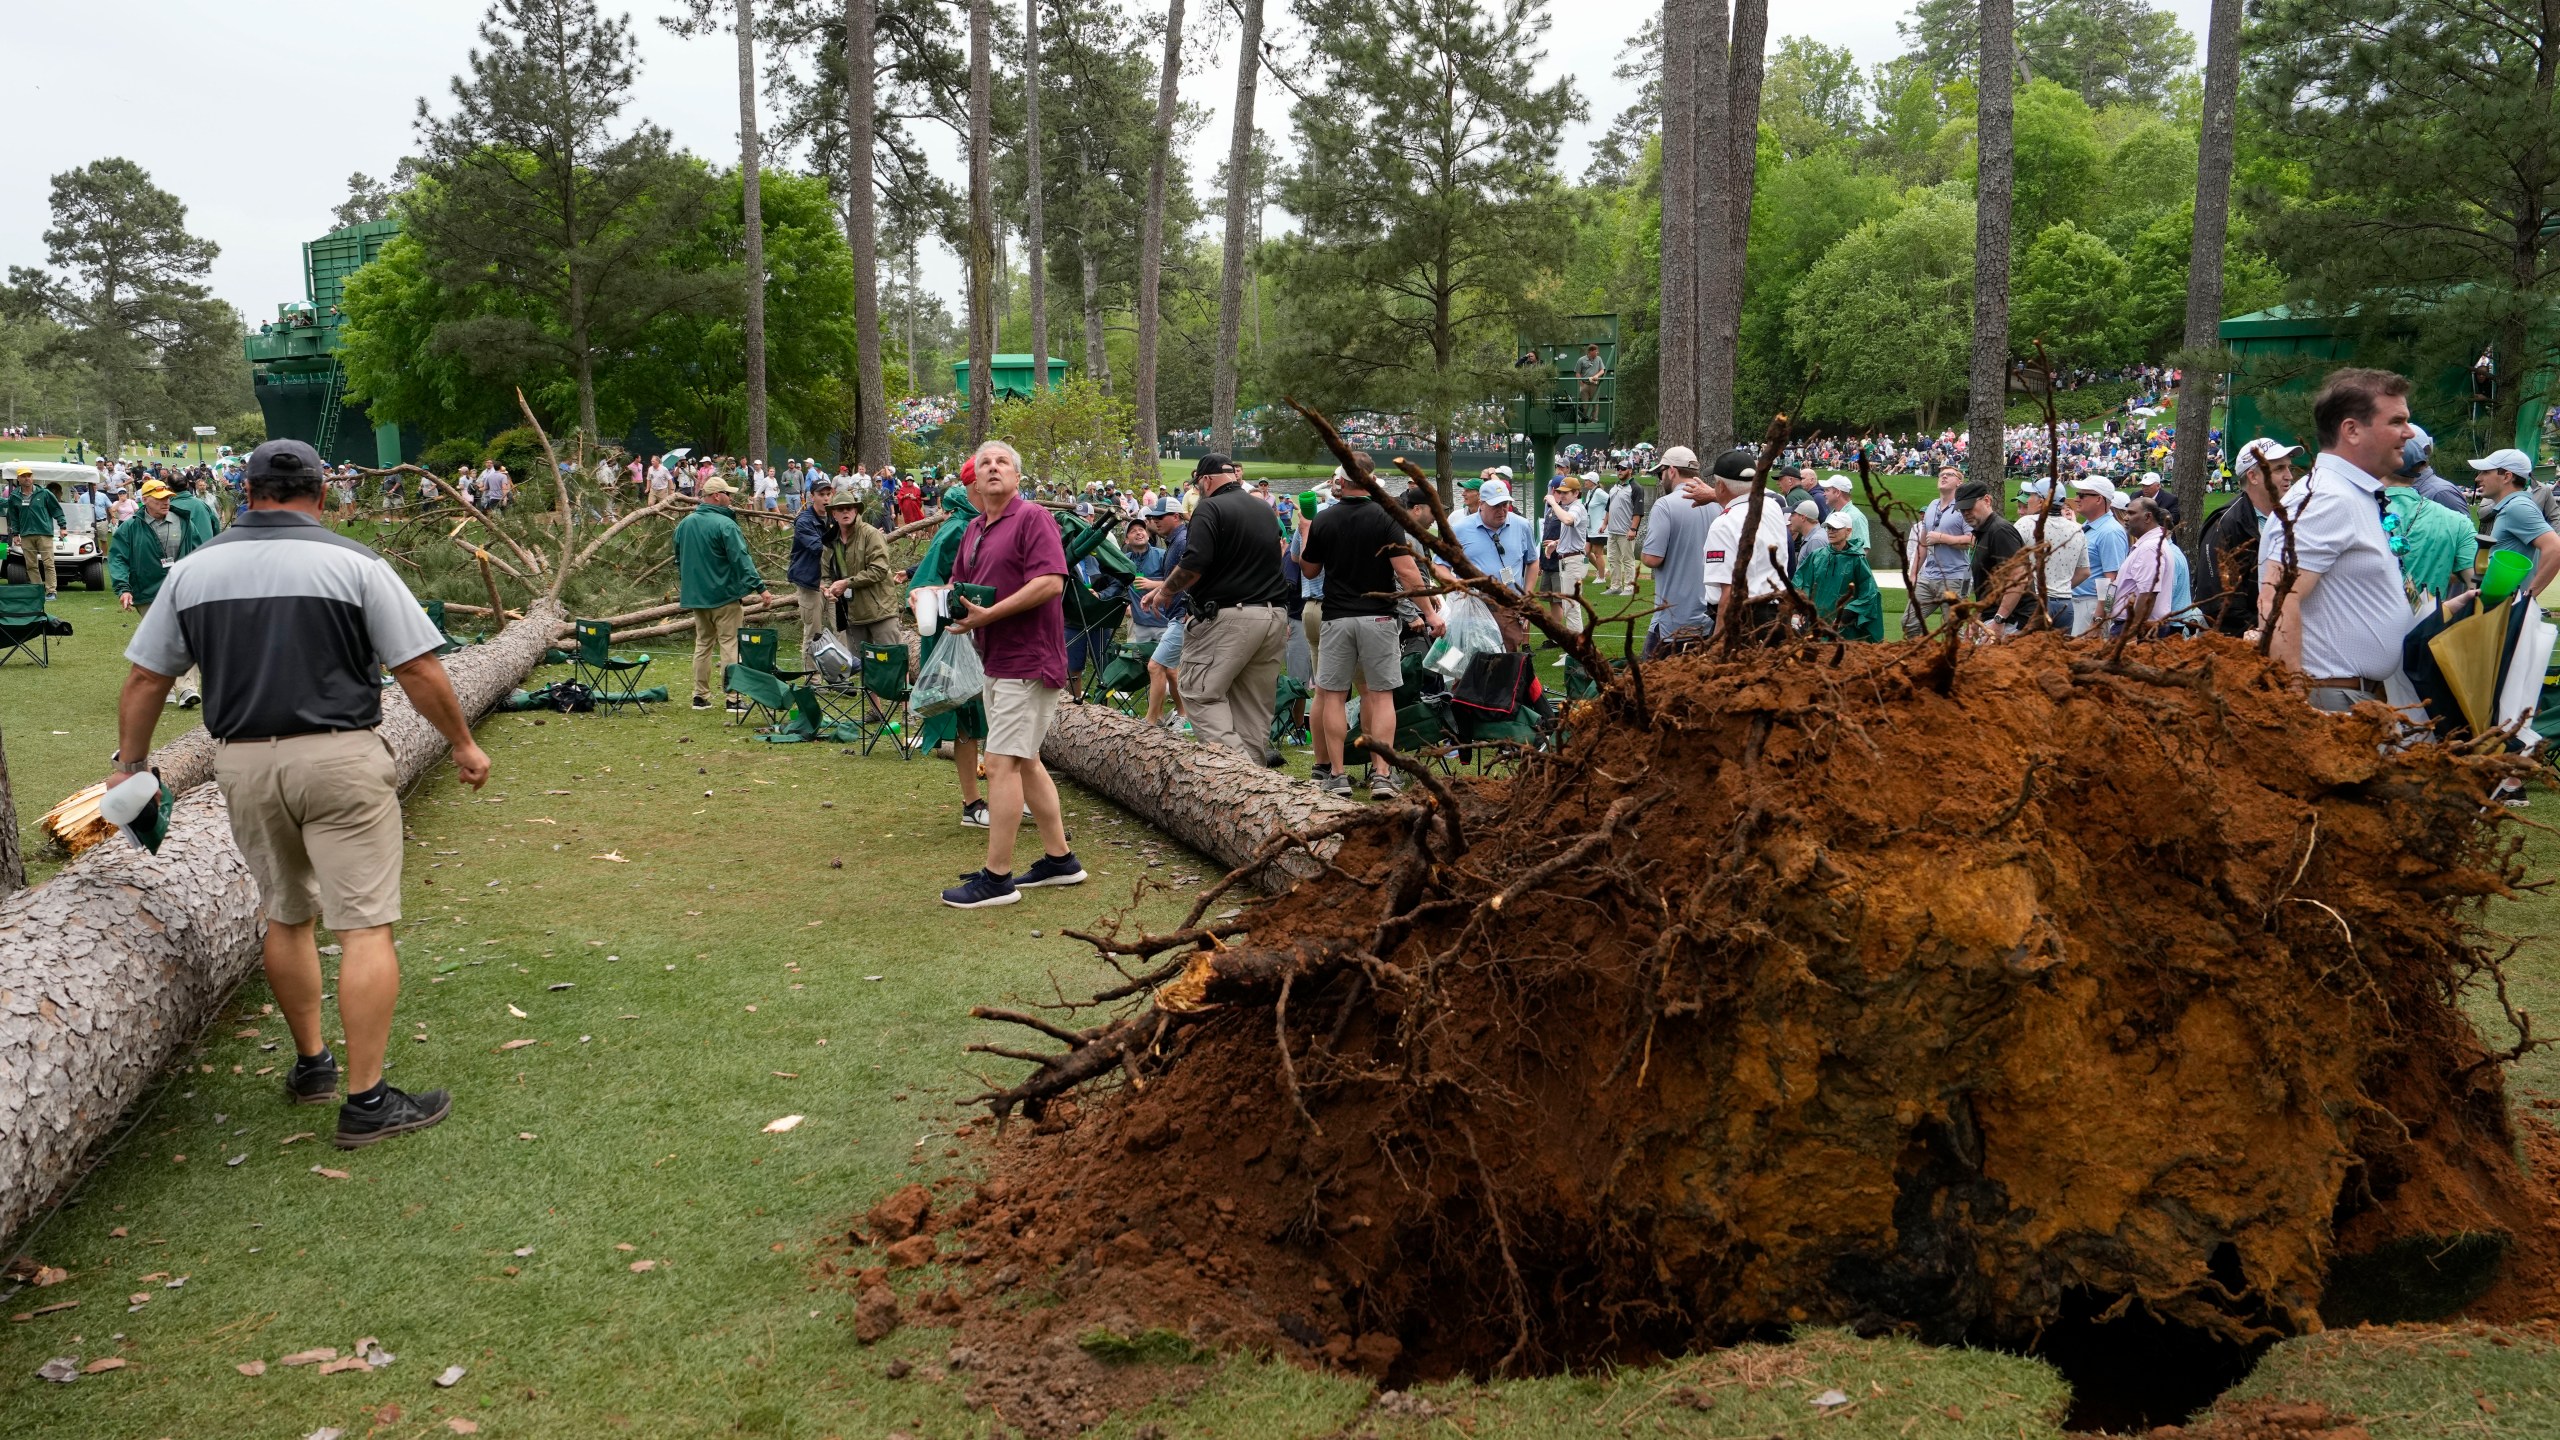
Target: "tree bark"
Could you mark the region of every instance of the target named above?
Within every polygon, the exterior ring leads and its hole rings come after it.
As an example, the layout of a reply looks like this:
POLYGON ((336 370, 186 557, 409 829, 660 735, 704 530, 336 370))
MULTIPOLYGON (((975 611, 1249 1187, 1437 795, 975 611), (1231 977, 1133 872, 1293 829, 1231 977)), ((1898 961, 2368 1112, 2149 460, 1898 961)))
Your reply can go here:
POLYGON ((744 347, 747 399, 747 450, 752 464, 770 464, 766 383, 765 269, 760 174, 760 137, 757 109, 753 0, 736 0, 735 22, 738 47, 741 163, 745 282, 744 347))
POLYGON ((1263 0, 1242 0, 1242 32, 1229 160, 1217 349, 1213 362, 1210 450, 1231 456, 1235 453, 1235 412, 1238 396, 1238 351, 1241 342, 1246 244, 1250 228, 1249 202, 1256 188, 1248 182, 1253 158, 1254 120, 1264 8, 1263 0))
MULTIPOLYGON (((1358 808, 1358 803, 1325 794, 1304 783, 1268 769, 1228 747, 1199 744, 1098 704, 1063 705, 1041 751, 1045 765, 1128 809, 1193 850, 1229 868, 1240 867, 1280 835, 1358 808)), ((1282 888, 1318 870, 1317 863, 1303 854, 1274 863, 1271 888, 1282 888)))
POLYGON ((2220 362, 2207 357, 2219 349, 2218 328, 2223 301, 2230 184, 2234 161, 2242 0, 2214 0, 2209 21, 2196 197, 2179 387, 2173 484, 2181 515, 2179 542, 2189 553, 2192 564, 2201 564, 2213 401, 2220 362))
POLYGON ((1732 38, 1728 61, 1728 220, 1726 270, 1720 281, 1720 299, 1724 307, 1717 317, 1718 365, 1724 380, 1724 413, 1737 436, 1744 431, 1734 417, 1738 384, 1739 318, 1745 303, 1749 233, 1756 178, 1757 128, 1765 70, 1768 0, 1735 0, 1732 38))
POLYGON ((1041 77, 1038 0, 1024 0, 1025 14, 1026 169, 1027 181, 1026 258, 1034 391, 1048 388, 1049 335, 1046 292, 1042 137, 1039 110, 1041 77))
POLYGON ((1078 242, 1082 287, 1082 312, 1086 369, 1089 377, 1097 381, 1106 395, 1111 394, 1111 383, 1099 299, 1098 262, 1087 239, 1080 236, 1078 242))
POLYGON ((2004 424, 2007 392, 2013 150, 2014 14, 2012 0, 1981 0, 1977 143, 1978 149, 1977 226, 1972 347, 1967 414, 1969 479, 1999 490, 2005 474, 2004 424))
MULTIPOLYGON (((874 55, 876 0, 845 0, 848 160, 846 207, 848 237, 855 275, 857 450, 859 463, 874 473, 891 462, 892 455, 880 327, 875 170, 876 73, 874 55)), ((920 389, 910 345, 908 386, 920 389)))
POLYGON ((26 879, 18 817, 5 754, 5 746, 0 746, 0 899, 24 888, 26 879))
MULTIPOLYGON (((46 883, 0 902, 0 1236, 14 1236, 78 1175, 84 1159, 178 1051, 203 1030, 235 986, 257 967, 263 929, 257 888, 231 836, 222 794, 208 785, 212 747, 198 729, 154 754, 165 780, 181 793, 170 833, 156 856, 118 838, 92 847, 46 883)), ((482 715, 538 664, 565 615, 547 598, 489 642, 445 658, 466 715, 482 715)), ((444 739, 394 691, 384 697, 382 726, 403 788, 446 755, 444 739)))
POLYGON ((1696 441, 1703 466, 1732 442, 1734 341, 1728 316, 1738 310, 1738 299, 1726 294, 1726 282, 1732 269, 1730 215, 1733 195, 1731 155, 1730 16, 1726 0, 1698 0, 1693 45, 1694 93, 1691 134, 1696 178, 1693 208, 1696 252, 1696 441))
POLYGON ((1136 324, 1137 328, 1133 403, 1143 475, 1153 477, 1159 452, 1157 409, 1157 365, 1164 220, 1171 138, 1178 105, 1184 0, 1169 0, 1146 196, 1141 225, 1136 324))
POLYGON ((1662 15, 1663 44, 1659 264, 1659 306, 1657 322, 1657 433, 1661 446, 1696 445, 1697 338, 1694 111, 1695 101, 1693 46, 1682 39, 1695 31, 1699 0, 1664 0, 1662 15))
POLYGON ((969 434, 972 450, 987 438, 993 401, 991 369, 996 318, 991 311, 994 226, 991 195, 991 85, 990 60, 992 20, 990 0, 970 0, 970 44, 968 185, 970 213, 968 262, 970 349, 968 386, 969 434))

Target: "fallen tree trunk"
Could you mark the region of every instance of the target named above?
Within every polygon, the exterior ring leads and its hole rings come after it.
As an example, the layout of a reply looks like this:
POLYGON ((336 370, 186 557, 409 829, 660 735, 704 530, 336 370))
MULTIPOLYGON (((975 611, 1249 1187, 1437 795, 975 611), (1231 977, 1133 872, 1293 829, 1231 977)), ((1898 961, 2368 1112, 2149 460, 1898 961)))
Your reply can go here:
MULTIPOLYGON (((93 847, 44 884, 0 902, 0 1237, 13 1236, 80 1173, 81 1164, 177 1049, 199 1033, 234 987, 258 962, 262 932, 258 890, 232 837, 221 792, 209 784, 214 745, 199 727, 154 754, 165 779, 181 794, 169 835, 156 856, 120 839, 93 847)), ((483 645, 456 652, 445 659, 466 715, 482 716, 540 662, 560 620, 557 603, 539 600, 529 615, 483 645)), ((444 738, 395 690, 384 697, 382 727, 404 788, 446 756, 444 738)))
MULTIPOLYGON (((1132 811, 1192 849, 1230 868, 1246 865, 1274 841, 1363 808, 1358 802, 1322 793, 1309 784, 1263 766, 1225 746, 1201 744, 1098 704, 1063 705, 1043 747, 1043 763, 1132 811)), ((1264 886, 1277 892, 1320 869, 1320 862, 1301 852, 1283 856, 1264 868, 1264 886)), ((1317 846, 1319 854, 1331 854, 1329 843, 1317 846)))

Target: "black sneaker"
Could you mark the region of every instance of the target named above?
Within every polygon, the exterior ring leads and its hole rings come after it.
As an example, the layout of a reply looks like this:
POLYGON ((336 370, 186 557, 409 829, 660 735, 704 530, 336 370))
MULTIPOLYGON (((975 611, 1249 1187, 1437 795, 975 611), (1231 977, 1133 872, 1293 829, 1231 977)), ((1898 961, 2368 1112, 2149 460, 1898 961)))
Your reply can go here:
POLYGON ((961 885, 943 890, 941 896, 943 903, 954 908, 986 908, 1017 903, 1020 899, 1020 893, 1011 877, 982 869, 966 879, 961 885))
POLYGON ((1058 856, 1044 856, 1011 882, 1018 889, 1081 884, 1087 879, 1087 873, 1071 852, 1058 856))
POLYGON ((331 1102, 337 1098, 340 1073, 335 1056, 331 1051, 317 1061, 306 1062, 298 1058, 286 1075, 285 1088, 289 1102, 298 1105, 312 1105, 331 1102))
POLYGON ((728 712, 742 714, 748 710, 747 702, 741 697, 735 694, 730 694, 726 700, 725 707, 728 712))
POLYGON ((691 707, 697 711, 707 711, 714 708, 712 702, 706 697, 698 695, 692 698, 691 707))
POLYGON ((988 807, 982 799, 965 803, 961 809, 959 822, 965 826, 984 829, 990 826, 988 807))
POLYGON ((341 1149, 361 1148, 396 1135, 437 1125, 450 1114, 451 1102, 448 1091, 438 1090, 415 1095, 386 1086, 385 1098, 380 1105, 367 1109, 351 1104, 342 1104, 334 1144, 341 1149))

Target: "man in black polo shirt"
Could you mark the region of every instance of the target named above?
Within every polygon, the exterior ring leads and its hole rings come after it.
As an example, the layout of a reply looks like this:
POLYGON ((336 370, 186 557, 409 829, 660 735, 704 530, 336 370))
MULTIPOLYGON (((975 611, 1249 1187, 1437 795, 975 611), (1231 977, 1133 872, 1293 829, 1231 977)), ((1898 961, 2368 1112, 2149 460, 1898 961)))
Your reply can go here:
POLYGON ((219 744, 215 766, 235 838, 259 885, 266 912, 263 965, 298 1052, 284 1088, 293 1104, 324 1104, 336 1098, 340 1069, 321 1032, 322 979, 313 921, 324 920, 343 946, 338 996, 348 1053, 347 1090, 334 1139, 348 1149, 439 1123, 451 1106, 443 1090, 414 1095, 388 1087, 381 1074, 400 979, 391 928, 400 917, 402 828, 395 760, 376 727, 382 717, 377 666, 389 668, 416 710, 449 741, 459 778, 476 789, 488 778, 489 760, 474 740, 436 649, 443 639, 387 561, 320 523, 325 467, 307 443, 282 439, 258 446, 246 464, 249 510, 232 526, 173 566, 126 652, 133 665, 120 697, 116 781, 147 768, 153 730, 174 677, 196 666, 204 674, 204 726, 219 744))
POLYGON ((1138 581, 1138 589, 1159 601, 1186 594, 1192 602, 1178 672, 1178 686, 1197 736, 1274 763, 1268 740, 1278 678, 1284 668, 1289 621, 1286 606, 1292 587, 1283 577, 1281 536, 1273 512, 1242 483, 1241 466, 1223 455, 1209 454, 1198 460, 1194 476, 1204 495, 1187 526, 1185 549, 1163 581, 1138 581))
POLYGON ((1999 491, 1979 481, 1967 481, 1957 491, 1954 504, 1973 528, 1974 541, 1970 555, 1973 592, 1983 609, 1983 620, 1995 634, 2016 633, 2036 609, 2031 592, 2033 573, 2021 567, 2004 578, 1995 594, 1992 581, 2024 547, 2024 540, 2013 524, 2000 514, 1999 491))
MULTIPOLYGON (((1310 521, 1299 564, 1305 577, 1325 579, 1325 610, 1314 681, 1315 784, 1329 793, 1348 793, 1353 783, 1343 771, 1347 724, 1346 696, 1356 685, 1363 697, 1362 731, 1371 741, 1392 748, 1396 721, 1394 694, 1402 680, 1399 624, 1395 612, 1398 592, 1413 593, 1433 634, 1443 630, 1435 600, 1420 592, 1426 584, 1403 529, 1374 499, 1369 484, 1355 477, 1334 481, 1338 502, 1310 521)), ((1373 799, 1396 794, 1395 770, 1375 758, 1365 772, 1373 799)))

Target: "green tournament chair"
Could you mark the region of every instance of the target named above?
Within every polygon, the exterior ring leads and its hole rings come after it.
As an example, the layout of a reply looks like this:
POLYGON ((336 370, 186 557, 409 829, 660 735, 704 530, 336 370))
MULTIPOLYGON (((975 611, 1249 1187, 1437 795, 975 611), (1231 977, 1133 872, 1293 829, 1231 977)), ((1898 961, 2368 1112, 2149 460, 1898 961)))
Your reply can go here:
POLYGON ((867 644, 860 649, 859 683, 863 706, 857 721, 862 733, 862 749, 867 757, 882 739, 889 739, 902 759, 913 759, 917 749, 907 739, 907 704, 910 688, 908 646, 867 644))
POLYGON ((733 713, 732 724, 758 723, 758 738, 775 743, 799 743, 817 738, 827 723, 814 692, 809 687, 789 685, 776 676, 741 662, 724 667, 723 688, 741 699, 743 708, 733 713))
POLYGON ((650 698, 638 688, 653 657, 646 652, 618 655, 611 650, 612 624, 599 620, 578 620, 573 623, 577 646, 572 658, 573 678, 590 687, 598 704, 609 707, 642 703, 650 698))
POLYGON ((73 634, 70 623, 47 613, 45 589, 41 583, 10 585, 0 585, 0 665, 12 657, 23 656, 41 668, 50 666, 50 639, 73 634))
POLYGON ((451 634, 447 622, 447 603, 439 598, 422 602, 426 616, 442 638, 434 653, 438 655, 448 654, 463 648, 468 643, 451 634))

